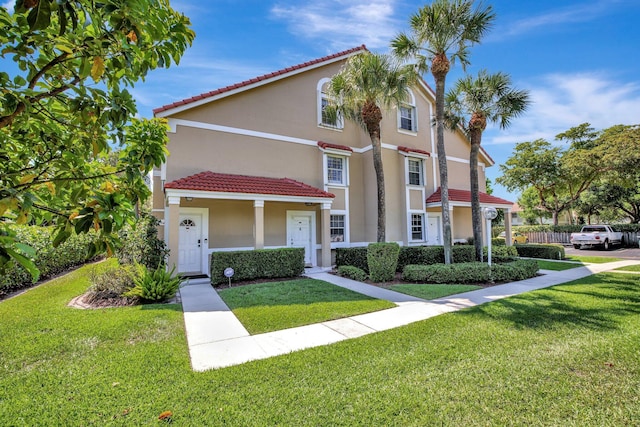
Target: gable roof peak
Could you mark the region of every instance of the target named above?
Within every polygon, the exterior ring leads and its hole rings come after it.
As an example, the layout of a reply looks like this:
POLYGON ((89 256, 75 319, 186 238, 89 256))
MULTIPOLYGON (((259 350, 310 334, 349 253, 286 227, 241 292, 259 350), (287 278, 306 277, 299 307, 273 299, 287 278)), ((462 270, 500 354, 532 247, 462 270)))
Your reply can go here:
POLYGON ((303 69, 327 62, 337 60, 343 57, 347 57, 368 50, 364 44, 360 46, 312 60, 253 78, 221 88, 191 97, 162 106, 153 110, 154 116, 164 117, 169 115, 173 112, 178 112, 212 101, 214 97, 226 94, 235 90, 244 90, 253 85, 260 85, 265 84, 272 80, 281 78, 289 73, 298 72, 303 69))

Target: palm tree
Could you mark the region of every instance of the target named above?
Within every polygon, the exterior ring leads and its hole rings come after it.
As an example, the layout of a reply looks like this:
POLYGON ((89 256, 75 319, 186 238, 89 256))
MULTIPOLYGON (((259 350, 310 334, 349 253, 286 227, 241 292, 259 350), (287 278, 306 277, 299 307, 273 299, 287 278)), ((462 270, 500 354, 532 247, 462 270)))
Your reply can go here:
POLYGON ((411 36, 401 33, 392 41, 391 46, 395 55, 401 58, 415 60, 420 71, 425 72, 430 69, 436 83, 436 124, 437 152, 440 180, 442 207, 444 252, 446 265, 451 262, 451 221, 449 209, 448 174, 446 155, 444 143, 444 113, 445 81, 451 65, 459 60, 464 70, 468 64, 469 47, 478 42, 490 27, 495 17, 492 7, 473 9, 473 2, 469 0, 436 0, 431 4, 425 6, 410 18, 411 36))
POLYGON ((502 73, 489 74, 484 70, 479 72, 478 77, 467 76, 461 79, 455 84, 454 89, 448 92, 445 99, 446 123, 449 128, 454 130, 460 127, 464 130, 471 142, 470 159, 470 177, 473 232, 476 260, 482 261, 482 220, 479 197, 478 158, 483 132, 486 128, 488 122, 498 123, 501 129, 507 128, 511 120, 524 112, 530 103, 528 91, 513 89, 509 75, 502 73))
POLYGON ((402 65, 389 56, 366 52, 349 58, 339 73, 332 78, 329 84, 329 93, 334 113, 329 110, 329 114, 339 114, 359 124, 368 134, 372 142, 373 160, 376 176, 378 197, 377 198, 378 217, 377 228, 377 242, 385 242, 386 218, 384 177, 381 150, 381 132, 382 108, 387 108, 399 104, 409 97, 408 87, 415 82, 416 76, 414 66, 402 65))

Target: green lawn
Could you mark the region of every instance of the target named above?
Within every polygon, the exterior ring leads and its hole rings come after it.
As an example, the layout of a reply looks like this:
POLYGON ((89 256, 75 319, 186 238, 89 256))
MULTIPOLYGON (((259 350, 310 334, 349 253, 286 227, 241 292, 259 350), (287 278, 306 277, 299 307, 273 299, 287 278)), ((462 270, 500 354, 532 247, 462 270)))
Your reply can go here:
POLYGON ((451 295, 475 290, 483 288, 480 286, 473 285, 449 284, 398 284, 389 286, 388 289, 392 290, 424 299, 429 300, 440 298, 451 295))
POLYGON ((327 321, 380 310, 397 306, 389 301, 377 300, 317 279, 298 279, 287 281, 249 285, 224 289, 218 291, 221 297, 251 334, 256 334, 327 321))
POLYGON ((624 267, 617 268, 616 270, 629 271, 635 271, 640 272, 640 264, 638 265, 632 265, 624 267))
POLYGON ((564 259, 571 261, 578 261, 586 263, 605 263, 619 261, 623 258, 610 257, 598 256, 594 256, 572 255, 567 257, 564 259))
POLYGON ((165 410, 173 412, 173 426, 227 425, 232 426, 299 426, 550 425, 586 425, 611 426, 640 424, 640 353, 640 290, 637 277, 626 274, 605 274, 444 315, 388 331, 221 370, 195 373, 191 370, 179 305, 154 305, 85 311, 67 307, 68 300, 84 291, 88 285, 81 270, 0 304, 0 425, 159 425, 158 416, 165 410))
POLYGON ((570 269, 585 266, 581 263, 563 262, 544 260, 537 260, 538 265, 540 269, 550 270, 557 271, 561 271, 570 269))

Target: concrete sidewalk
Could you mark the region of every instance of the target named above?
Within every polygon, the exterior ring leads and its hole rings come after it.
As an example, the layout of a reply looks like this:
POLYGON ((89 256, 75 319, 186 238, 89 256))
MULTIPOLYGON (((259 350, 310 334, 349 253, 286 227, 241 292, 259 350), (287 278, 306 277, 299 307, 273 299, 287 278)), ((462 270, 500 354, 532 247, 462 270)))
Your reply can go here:
POLYGON ((304 349, 328 344, 406 325, 442 314, 486 303, 530 291, 552 286, 628 265, 639 264, 640 261, 626 260, 602 264, 595 264, 563 271, 541 271, 544 275, 526 280, 500 285, 429 301, 337 276, 322 271, 306 273, 308 277, 326 281, 365 295, 394 302, 397 307, 367 314, 251 336, 246 330, 208 282, 201 281, 181 287, 180 292, 183 307, 185 326, 192 366, 196 372, 242 364, 249 361, 263 359, 304 349))

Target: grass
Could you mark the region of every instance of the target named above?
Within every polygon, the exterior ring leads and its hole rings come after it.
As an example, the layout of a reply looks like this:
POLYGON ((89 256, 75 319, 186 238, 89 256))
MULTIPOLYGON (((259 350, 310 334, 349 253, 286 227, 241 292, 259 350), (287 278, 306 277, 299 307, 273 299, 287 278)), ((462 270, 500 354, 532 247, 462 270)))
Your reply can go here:
POLYGON ((555 261, 543 260, 537 260, 538 265, 540 269, 550 270, 557 271, 561 271, 579 267, 581 267, 585 264, 579 263, 559 262, 555 261))
POLYGON ((619 261, 623 260, 620 258, 612 257, 594 256, 570 255, 565 258, 566 260, 573 261, 578 261, 586 263, 605 263, 619 261))
POLYGON ((640 398, 637 392, 640 381, 640 290, 636 277, 625 274, 601 274, 568 284, 521 295, 355 339, 220 370, 197 373, 191 371, 179 305, 154 305, 98 310, 79 310, 67 307, 69 299, 84 292, 88 285, 83 269, 0 304, 0 425, 157 425, 159 414, 172 410, 174 426, 228 425, 233 426, 395 425, 400 426, 445 425, 588 425, 611 426, 640 424, 640 398))
POLYGON ((317 279, 298 279, 287 281, 249 285, 219 290, 219 294, 245 327, 252 334, 257 334, 352 316, 394 307, 397 306, 389 301, 377 300, 317 279))
POLYGON ((640 264, 638 265, 633 265, 622 267, 617 268, 616 270, 629 271, 640 272, 640 264))
POLYGON ((388 289, 427 300, 430 300, 465 292, 481 289, 481 286, 472 285, 450 284, 398 284, 389 286, 388 289))

